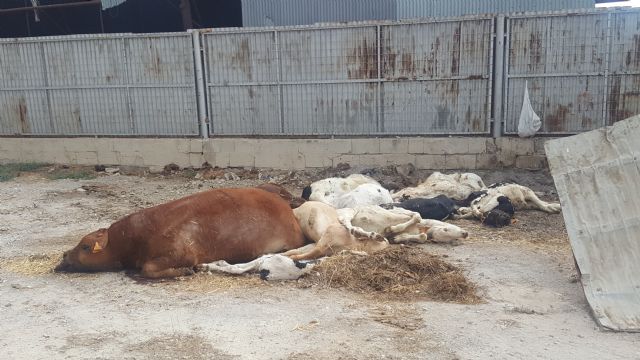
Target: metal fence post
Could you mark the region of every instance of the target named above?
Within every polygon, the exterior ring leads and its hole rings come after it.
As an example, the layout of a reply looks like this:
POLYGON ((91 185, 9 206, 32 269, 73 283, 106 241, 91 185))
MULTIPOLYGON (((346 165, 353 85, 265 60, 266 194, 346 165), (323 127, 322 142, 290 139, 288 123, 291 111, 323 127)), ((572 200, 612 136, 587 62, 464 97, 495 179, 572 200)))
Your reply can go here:
POLYGON ((492 106, 494 111, 493 116, 493 137, 497 138, 502 136, 502 124, 504 120, 503 109, 503 97, 504 77, 505 71, 504 67, 505 45, 505 15, 498 15, 496 23, 495 55, 493 76, 494 92, 493 90, 492 106))
POLYGON ((189 30, 192 35, 194 56, 195 68, 197 103, 197 109, 199 125, 202 138, 207 139, 209 135, 207 116, 205 88, 203 71, 202 56, 200 40, 201 33, 196 30, 189 30))

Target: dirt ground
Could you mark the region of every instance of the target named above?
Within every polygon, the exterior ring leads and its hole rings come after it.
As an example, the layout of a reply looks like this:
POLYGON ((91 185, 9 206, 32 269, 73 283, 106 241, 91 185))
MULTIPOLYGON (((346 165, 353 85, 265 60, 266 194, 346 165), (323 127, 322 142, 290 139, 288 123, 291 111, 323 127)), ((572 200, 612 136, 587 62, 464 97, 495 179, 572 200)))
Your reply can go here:
MULTIPOLYGON (((101 174, 90 180, 49 180, 40 173, 27 173, 0 185, 0 358, 5 359, 442 359, 640 359, 640 334, 616 333, 599 330, 592 318, 575 271, 562 215, 549 215, 534 211, 517 213, 518 224, 498 231, 467 220, 455 222, 471 232, 470 238, 457 246, 431 244, 422 246, 429 252, 446 255, 449 261, 465 269, 469 278, 479 286, 484 303, 469 305, 433 302, 386 301, 334 289, 304 288, 295 282, 267 283, 253 277, 234 277, 201 274, 180 280, 140 283, 122 273, 78 274, 56 274, 47 272, 61 252, 74 246, 82 235, 108 224, 132 211, 209 188, 255 185, 270 179, 285 183, 296 195, 311 178, 334 175, 337 171, 310 174, 279 172, 235 171, 236 176, 169 175, 135 176, 101 174)), ((478 172, 488 183, 505 180, 517 181, 543 193, 546 199, 555 199, 553 183, 548 173, 522 171, 478 172)), ((388 186, 402 186, 425 176, 429 172, 412 172, 405 177, 395 174, 393 169, 371 169, 367 171, 388 186)), ((357 169, 345 169, 341 175, 357 169)))

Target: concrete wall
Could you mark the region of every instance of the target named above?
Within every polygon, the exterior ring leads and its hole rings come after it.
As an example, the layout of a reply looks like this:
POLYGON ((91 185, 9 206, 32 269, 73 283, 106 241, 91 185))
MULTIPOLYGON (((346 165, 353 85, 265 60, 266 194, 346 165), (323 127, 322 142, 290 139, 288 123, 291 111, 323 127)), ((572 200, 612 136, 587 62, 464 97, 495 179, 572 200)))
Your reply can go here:
POLYGON ((430 137, 420 138, 400 137, 393 138, 313 139, 258 139, 236 138, 188 139, 71 138, 0 138, 0 163, 17 162, 38 162, 86 165, 102 164, 107 165, 128 165, 149 167, 152 171, 161 169, 165 164, 174 163, 182 167, 198 167, 207 160, 212 166, 225 167, 262 167, 284 169, 296 169, 328 167, 343 163, 352 165, 377 166, 412 163, 419 169, 492 169, 506 167, 537 169, 547 167, 544 149, 545 138, 525 139, 506 137, 497 139, 478 137, 430 137))

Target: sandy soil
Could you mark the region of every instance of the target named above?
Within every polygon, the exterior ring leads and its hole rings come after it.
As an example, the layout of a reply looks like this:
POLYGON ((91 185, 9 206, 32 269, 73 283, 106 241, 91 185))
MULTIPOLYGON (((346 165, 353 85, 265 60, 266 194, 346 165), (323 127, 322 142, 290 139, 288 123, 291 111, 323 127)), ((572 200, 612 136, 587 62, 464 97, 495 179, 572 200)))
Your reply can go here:
MULTIPOLYGON (((640 359, 640 335, 600 331, 592 319, 575 272, 562 216, 520 211, 517 225, 499 230, 487 228, 470 221, 457 222, 471 231, 471 238, 460 246, 425 245, 426 250, 446 255, 452 263, 462 266, 479 286, 486 302, 476 305, 423 302, 380 301, 339 290, 302 288, 295 283, 266 283, 254 278, 199 275, 179 281, 138 282, 122 273, 82 274, 48 274, 49 265, 62 251, 76 245, 80 236, 138 209, 212 187, 256 185, 262 180, 197 180, 176 176, 101 176, 92 180, 46 180, 39 174, 27 174, 0 184, 0 358, 5 359, 348 359, 535 359, 640 359)), ((554 197, 552 180, 544 172, 481 172, 486 181, 515 180, 554 197)), ((307 177, 280 173, 281 179, 290 178, 289 185, 298 194, 307 177)))

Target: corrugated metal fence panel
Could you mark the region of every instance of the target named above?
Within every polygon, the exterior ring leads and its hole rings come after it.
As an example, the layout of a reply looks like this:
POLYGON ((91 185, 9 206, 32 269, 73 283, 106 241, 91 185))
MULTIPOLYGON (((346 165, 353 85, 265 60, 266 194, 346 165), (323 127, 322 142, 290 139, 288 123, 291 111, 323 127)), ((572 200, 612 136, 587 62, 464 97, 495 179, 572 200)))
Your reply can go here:
POLYGON ((489 133, 493 20, 487 17, 462 20, 431 23, 371 24, 340 26, 291 27, 285 28, 214 31, 203 35, 205 52, 211 133, 219 135, 340 135, 489 133))
POLYGON ((396 18, 396 7, 395 0, 271 0, 242 0, 243 27, 302 25, 308 25, 317 23, 377 20, 392 20, 396 18))
POLYGON ((491 66, 492 21, 488 19, 382 26, 382 76, 385 80, 383 87, 383 123, 385 132, 394 133, 483 133, 489 131, 489 114, 491 82, 490 78, 491 66))
POLYGON ((571 133, 590 130, 603 126, 604 97, 608 50, 608 13, 559 16, 544 16, 518 17, 509 19, 507 51, 507 81, 505 121, 507 133, 515 133, 523 101, 525 82, 528 82, 531 104, 543 122, 539 133, 571 133))
POLYGON ((612 15, 610 73, 612 74, 607 91, 607 109, 608 125, 640 113, 640 12, 636 11, 615 13, 612 15))
POLYGON ((377 26, 335 29, 319 29, 284 31, 279 32, 280 55, 282 71, 282 89, 283 133, 293 135, 316 134, 371 134, 377 131, 376 117, 378 106, 378 88, 375 83, 378 76, 377 26), (372 81, 366 84, 358 81, 372 81))
POLYGON ((277 84, 279 71, 275 32, 271 31, 262 32, 234 33, 212 33, 203 35, 203 42, 208 95, 209 117, 211 121, 210 131, 215 134, 236 135, 272 135, 281 133, 280 108, 280 98, 277 84))
POLYGON ((353 27, 348 28, 289 31, 279 31, 280 54, 282 66, 282 80, 286 82, 293 81, 307 81, 369 79, 377 79, 377 26, 353 27))
POLYGON ((4 71, 0 75, 0 133, 34 135, 198 135, 198 130, 191 34, 125 35, 120 34, 21 39, 0 41, 0 62, 4 71))
POLYGON ((528 0, 449 0, 445 1, 441 0, 396 0, 397 12, 397 19, 404 19, 458 16, 476 14, 489 14, 540 11, 549 11, 573 9, 588 9, 594 7, 594 0, 538 0, 534 1, 528 0))
POLYGON ((636 116, 609 127, 570 137, 549 141, 546 145, 546 153, 562 205, 562 210, 572 248, 581 276, 582 286, 597 323, 609 329, 625 331, 640 331, 640 261, 640 242, 637 237, 640 230, 640 204, 634 195, 640 193, 640 162, 640 117, 636 116))

